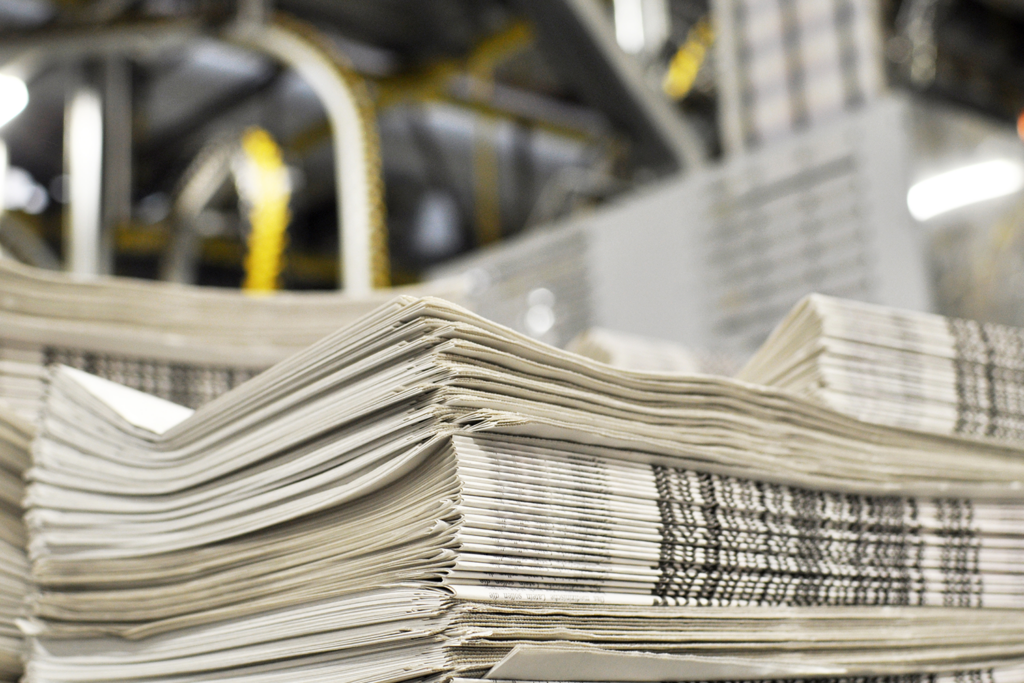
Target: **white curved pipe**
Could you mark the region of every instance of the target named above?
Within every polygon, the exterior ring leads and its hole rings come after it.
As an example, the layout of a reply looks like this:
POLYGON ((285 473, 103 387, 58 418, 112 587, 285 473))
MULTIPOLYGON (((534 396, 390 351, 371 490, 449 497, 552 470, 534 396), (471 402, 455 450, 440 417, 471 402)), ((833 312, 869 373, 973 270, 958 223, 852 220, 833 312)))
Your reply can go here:
MULTIPOLYGON (((299 34, 275 23, 263 24, 245 21, 236 23, 220 37, 225 40, 270 56, 291 67, 305 79, 323 104, 331 126, 336 168, 336 192, 339 208, 340 283, 345 290, 354 295, 367 294, 373 287, 372 235, 375 209, 372 205, 374 183, 367 153, 369 134, 353 90, 330 57, 299 34)), ((204 27, 196 22, 165 22, 151 24, 123 25, 112 28, 35 36, 0 46, 0 61, 18 62, 27 71, 35 63, 49 63, 57 59, 70 59, 88 55, 151 53, 170 46, 184 45, 204 36, 204 27)))
POLYGON ((357 296, 367 294, 373 289, 372 219, 374 212, 371 202, 373 189, 367 151, 369 141, 365 123, 360 113, 358 101, 349 84, 328 56, 301 36, 277 24, 255 24, 246 22, 235 26, 224 36, 236 44, 256 50, 273 57, 295 70, 319 97, 331 126, 336 169, 335 178, 338 201, 339 237, 341 252, 340 281, 346 292, 357 296))

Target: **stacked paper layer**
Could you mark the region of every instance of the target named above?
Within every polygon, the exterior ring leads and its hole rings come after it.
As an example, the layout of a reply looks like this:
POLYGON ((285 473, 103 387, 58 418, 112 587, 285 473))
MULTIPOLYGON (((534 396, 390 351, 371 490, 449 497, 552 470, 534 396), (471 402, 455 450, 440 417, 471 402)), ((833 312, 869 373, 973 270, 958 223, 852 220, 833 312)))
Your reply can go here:
POLYGON ((456 677, 516 680, 689 680, 864 676, 971 671, 1002 683, 1024 680, 1024 453, 1018 447, 927 436, 861 423, 784 392, 727 380, 625 372, 542 345, 439 300, 400 299, 214 401, 196 413, 68 368, 57 371, 49 391, 27 492, 31 572, 37 584, 24 625, 34 635, 26 681, 443 681, 456 677))
POLYGON ((839 11, 829 3, 808 1, 775 3, 756 0, 734 0, 712 4, 720 31, 728 31, 728 38, 720 57, 729 73, 723 78, 722 95, 727 143, 735 146, 734 152, 790 136, 812 124, 835 118, 876 98, 883 85, 878 13, 877 5, 867 0, 851 0, 839 11))
MULTIPOLYGON (((99 278, 85 281, 27 267, 0 258, 0 448, 0 592, 0 677, 20 671, 21 636, 13 624, 25 595, 24 527, 21 521, 21 475, 27 461, 29 423, 37 423, 46 391, 47 367, 59 363, 79 368, 196 408, 249 379, 262 370, 367 313, 394 295, 390 292, 359 300, 334 293, 279 294, 255 297, 229 291, 116 278, 99 278)), ((431 290, 457 299, 461 290, 457 281, 431 283, 431 290)))
MULTIPOLYGON (((250 296, 234 291, 116 278, 101 278, 85 281, 24 266, 0 258, 0 398, 25 419, 37 420, 45 387, 45 367, 53 363, 69 365, 196 408, 279 361, 362 316, 394 296, 393 291, 357 299, 334 293, 281 293, 270 296, 250 296)), ((429 284, 431 293, 457 299, 461 296, 460 282, 442 281, 429 284)))
POLYGON ((600 328, 590 328, 572 340, 566 348, 578 354, 621 369, 656 373, 703 374, 734 376, 742 366, 742 357, 723 351, 710 351, 703 349, 692 349, 676 343, 600 328))
POLYGON ((745 380, 782 387, 817 398, 839 411, 865 421, 942 434, 955 434, 1024 443, 1024 330, 813 295, 801 302, 784 320, 739 376, 745 380))
POLYGON ((22 669, 23 644, 21 633, 15 623, 22 613, 22 604, 26 595, 27 563, 25 554, 26 536, 22 516, 21 502, 24 494, 22 475, 28 466, 30 442, 34 431, 27 423, 7 411, 0 410, 0 680, 17 681, 22 669))

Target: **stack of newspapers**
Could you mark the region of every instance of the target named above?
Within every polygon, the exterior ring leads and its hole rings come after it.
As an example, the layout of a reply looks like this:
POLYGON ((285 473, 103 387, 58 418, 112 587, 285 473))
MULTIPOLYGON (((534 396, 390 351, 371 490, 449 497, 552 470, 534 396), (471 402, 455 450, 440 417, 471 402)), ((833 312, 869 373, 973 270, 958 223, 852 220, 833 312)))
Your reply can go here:
MULTIPOLYGON (((36 421, 45 391, 45 368, 52 364, 69 365, 187 406, 198 407, 256 374, 362 316, 393 297, 394 292, 380 292, 361 299, 334 293, 279 293, 272 296, 252 296, 233 291, 118 278, 77 279, 0 259, 0 399, 23 417, 36 421)), ((456 299, 461 296, 460 282, 440 281, 426 286, 430 293, 456 299)))
POLYGON ((657 681, 875 677, 932 674, 940 681, 1024 682, 1024 451, 1019 445, 922 434, 858 421, 791 393, 725 379, 624 371, 543 345, 441 300, 400 298, 194 411, 70 368, 55 370, 35 443, 26 500, 32 592, 21 625, 31 636, 26 682, 347 681, 366 683, 479 679, 533 681, 657 681))
MULTIPOLYGON (((29 444, 47 389, 48 367, 60 363, 193 407, 199 407, 279 361, 361 317, 395 295, 389 291, 358 299, 334 293, 289 293, 252 297, 231 291, 116 278, 81 280, 0 259, 0 680, 16 680, 21 669, 22 638, 14 623, 26 594, 25 528, 21 519, 22 475, 27 466, 29 444)), ((461 295, 461 283, 452 280, 431 283, 428 290, 457 300, 461 295)))
POLYGON ((22 519, 22 500, 24 493, 23 474, 28 467, 30 442, 35 432, 31 426, 10 412, 0 409, 0 681, 17 681, 22 670, 23 642, 16 621, 21 615, 23 601, 27 592, 26 586, 28 567, 25 551, 26 535, 22 519))
POLYGON ((953 434, 1024 443, 1024 330, 814 295, 801 302, 782 322, 739 376, 749 381, 781 387, 816 398, 839 411, 865 421, 942 434, 953 434))

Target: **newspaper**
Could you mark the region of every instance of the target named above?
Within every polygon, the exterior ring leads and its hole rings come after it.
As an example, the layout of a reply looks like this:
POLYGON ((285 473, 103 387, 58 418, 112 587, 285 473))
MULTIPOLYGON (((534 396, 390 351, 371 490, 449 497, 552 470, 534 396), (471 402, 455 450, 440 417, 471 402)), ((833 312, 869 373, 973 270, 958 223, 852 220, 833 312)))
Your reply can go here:
POLYGON ((1024 440, 1024 330, 813 295, 801 302, 779 326, 739 376, 750 381, 779 386, 819 400, 833 408, 861 420, 939 434, 951 434, 1019 443, 1024 440))
MULTIPOLYGON (((356 298, 337 293, 287 292, 255 296, 231 290, 110 277, 81 280, 62 274, 39 270, 0 257, 0 399, 26 420, 37 421, 45 388, 45 367, 63 363, 190 407, 198 407, 376 308, 403 290, 387 290, 356 298)), ((417 286, 413 291, 462 301, 465 284, 456 278, 417 286)))
POLYGON ((32 637, 25 681, 447 681, 455 679, 627 681, 877 677, 965 672, 1001 683, 1024 680, 1024 451, 1017 445, 929 435, 864 423, 783 390, 721 378, 625 371, 541 344, 438 299, 397 299, 195 411, 72 369, 54 369, 28 475, 27 514, 32 590, 21 625, 32 637))
MULTIPOLYGON (((279 293, 272 296, 251 296, 231 291, 109 277, 84 280, 31 268, 0 257, 0 679, 17 680, 21 670, 22 639, 14 624, 26 592, 25 530, 21 520, 22 482, 33 425, 38 422, 46 390, 47 368, 55 364, 73 366, 195 409, 394 297, 394 290, 358 299, 335 293, 279 293)), ((427 290, 458 300, 464 291, 460 280, 447 280, 426 285, 427 290)))
POLYGON ((23 641, 15 620, 21 616, 22 603, 27 592, 28 565, 25 552, 26 535, 21 516, 21 502, 24 494, 23 473, 28 468, 30 443, 35 430, 15 415, 0 409, 0 681, 17 681, 22 671, 23 641))

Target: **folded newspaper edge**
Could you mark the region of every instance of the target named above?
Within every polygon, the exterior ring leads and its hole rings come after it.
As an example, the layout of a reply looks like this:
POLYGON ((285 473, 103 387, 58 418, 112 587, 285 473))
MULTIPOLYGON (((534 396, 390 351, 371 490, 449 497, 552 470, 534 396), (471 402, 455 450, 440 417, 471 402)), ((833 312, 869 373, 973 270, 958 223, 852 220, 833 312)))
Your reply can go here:
POLYGON ((808 677, 838 677, 848 673, 845 667, 813 665, 795 661, 760 661, 750 658, 673 655, 648 652, 618 652, 589 647, 577 647, 542 645, 518 645, 484 677, 490 680, 541 681, 562 682, 589 681, 606 681, 610 683, 641 683, 653 681, 734 681, 808 677))

